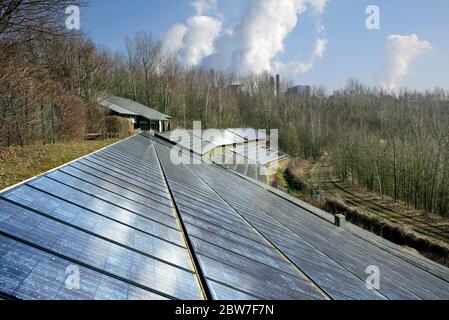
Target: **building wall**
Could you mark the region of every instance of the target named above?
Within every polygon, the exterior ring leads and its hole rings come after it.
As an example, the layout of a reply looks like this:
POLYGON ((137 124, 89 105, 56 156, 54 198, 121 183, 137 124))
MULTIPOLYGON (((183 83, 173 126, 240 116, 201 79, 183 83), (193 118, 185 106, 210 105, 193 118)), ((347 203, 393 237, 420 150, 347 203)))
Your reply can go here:
POLYGON ((156 132, 161 132, 168 131, 170 127, 168 121, 149 120, 145 118, 141 117, 138 117, 135 122, 134 127, 135 129, 139 129, 143 131, 148 131, 152 130, 156 132))
POLYGON ((293 95, 305 97, 309 97, 311 94, 311 87, 307 85, 297 85, 299 86, 292 87, 286 90, 288 95, 293 95))

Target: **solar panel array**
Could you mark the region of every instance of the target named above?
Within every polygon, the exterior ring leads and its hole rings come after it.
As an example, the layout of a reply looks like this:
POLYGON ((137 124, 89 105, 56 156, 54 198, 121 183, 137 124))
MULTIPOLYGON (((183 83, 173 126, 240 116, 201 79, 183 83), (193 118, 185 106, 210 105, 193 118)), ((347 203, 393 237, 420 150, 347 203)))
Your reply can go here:
POLYGON ((225 129, 208 129, 206 130, 191 130, 192 134, 197 137, 212 144, 216 147, 227 146, 231 146, 235 144, 239 144, 243 143, 247 141, 244 137, 237 135, 225 129))
POLYGON ((0 296, 24 299, 203 299, 209 297, 216 299, 449 299, 449 270, 391 244, 385 245, 371 239, 368 234, 355 234, 339 228, 293 203, 267 190, 249 179, 238 176, 230 171, 209 163, 175 165, 170 158, 172 146, 159 139, 141 135, 133 137, 71 163, 0 194, 0 296), (366 283, 368 266, 378 266, 382 280, 378 289, 368 289, 366 283), (79 286, 73 286, 74 269, 79 276, 79 286))
POLYGON ((217 154, 214 159, 214 162, 239 173, 247 176, 266 184, 268 183, 268 177, 269 173, 266 166, 258 163, 254 160, 248 159, 242 155, 238 154, 231 150, 227 150, 224 154, 217 154))
POLYGON ((20 298, 53 299, 203 299, 203 295, 163 177, 153 147, 145 137, 138 136, 89 156, 3 193, 0 198, 0 292, 20 298), (80 268, 80 290, 70 290, 65 283, 73 266, 80 268))
POLYGON ((276 249, 238 213, 234 210, 208 185, 197 176, 186 165, 175 165, 171 163, 168 148, 158 144, 157 150, 173 196, 180 214, 186 225, 187 234, 192 240, 196 254, 200 262, 213 297, 217 299, 236 299, 240 298, 255 299, 322 299, 326 296, 276 249))
POLYGON ((220 148, 219 152, 213 153, 213 161, 237 172, 250 177, 266 184, 268 180, 267 176, 271 174, 267 167, 276 162, 287 158, 287 156, 256 142, 261 141, 266 141, 267 137, 263 131, 249 128, 237 128, 235 129, 218 129, 196 130, 186 130, 178 129, 172 132, 157 133, 157 136, 171 143, 180 147, 178 152, 185 158, 191 156, 185 153, 188 149, 192 154, 203 155, 207 154, 213 150, 220 148), (222 153, 221 147, 226 147, 225 152, 222 153))
MULTIPOLYGON (((217 146, 212 143, 204 140, 197 136, 198 135, 193 135, 192 130, 175 129, 176 130, 169 132, 158 133, 158 136, 184 149, 189 150, 195 154, 203 155, 211 151, 217 146)), ((179 151, 182 152, 182 150, 179 151)))
POLYGON ((203 155, 211 151, 216 148, 224 146, 232 146, 250 142, 266 140, 266 136, 265 134, 254 129, 246 128, 242 128, 240 129, 217 129, 195 130, 191 130, 177 129, 171 132, 166 132, 158 133, 157 136, 174 144, 192 151, 194 153, 203 155))
POLYGON ((265 165, 277 161, 282 160, 286 155, 282 155, 277 151, 267 148, 263 145, 249 144, 242 145, 236 146, 233 150, 235 153, 246 158, 250 164, 260 164, 265 165))
POLYGON ((265 131, 267 130, 258 130, 251 128, 231 128, 227 130, 235 134, 244 138, 248 141, 266 141, 267 139, 266 133, 265 131))
MULTIPOLYGON (((205 164, 201 166, 190 166, 205 182, 213 184, 215 192, 219 195, 291 260, 299 268, 333 299, 449 299, 449 274, 446 269, 444 279, 404 260, 397 256, 383 250, 369 242, 329 223, 292 203, 283 199, 244 179, 237 179, 224 170, 215 166, 205 164), (369 266, 379 267, 382 282, 378 290, 367 289, 366 282, 368 275, 366 271, 369 266)), ((404 250, 400 251, 413 262, 413 255, 404 250)))

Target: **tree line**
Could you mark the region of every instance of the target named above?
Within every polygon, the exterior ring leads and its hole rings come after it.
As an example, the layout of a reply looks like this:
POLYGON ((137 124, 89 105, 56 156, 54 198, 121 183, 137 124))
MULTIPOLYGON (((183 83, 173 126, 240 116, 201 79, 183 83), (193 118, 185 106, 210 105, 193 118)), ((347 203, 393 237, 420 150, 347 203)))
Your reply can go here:
POLYGON ((113 130, 124 133, 130 129, 126 122, 116 117, 111 117, 100 108, 96 99, 97 94, 106 88, 106 79, 110 70, 110 61, 103 50, 95 46, 93 42, 81 33, 67 30, 65 24, 67 17, 65 9, 70 5, 84 6, 85 1, 59 0, 2 0, 0 6, 0 147, 82 139, 89 132, 105 132, 113 130))
POLYGON ((107 93, 132 99, 172 116, 177 127, 190 128, 194 120, 201 120, 203 128, 247 127, 279 130, 279 143, 281 150, 293 156, 317 160, 325 153, 331 155, 338 173, 344 178, 379 193, 430 212, 447 215, 449 203, 449 150, 448 145, 449 93, 443 89, 421 92, 402 90, 393 95, 378 88, 364 86, 356 80, 349 80, 345 87, 330 94, 322 87, 313 87, 310 96, 285 95, 285 90, 294 83, 283 78, 280 94, 275 92, 272 75, 268 73, 239 75, 213 70, 182 65, 174 54, 165 51, 160 41, 145 31, 125 39, 125 52, 115 52, 97 45, 83 33, 64 30, 65 7, 75 2, 67 0, 2 0, 0 6, 0 147, 80 139, 87 133, 114 131, 126 132, 127 120, 111 116, 98 105, 98 97, 107 93))
POLYGON ((381 196, 386 195, 422 210, 448 216, 449 202, 449 132, 448 128, 449 114, 449 95, 447 91, 439 89, 422 93, 413 91, 402 90, 397 96, 384 96, 362 87, 356 99, 345 99, 347 106, 352 109, 345 123, 346 128, 337 134, 338 140, 332 149, 335 157, 336 168, 342 177, 376 192, 381 196))

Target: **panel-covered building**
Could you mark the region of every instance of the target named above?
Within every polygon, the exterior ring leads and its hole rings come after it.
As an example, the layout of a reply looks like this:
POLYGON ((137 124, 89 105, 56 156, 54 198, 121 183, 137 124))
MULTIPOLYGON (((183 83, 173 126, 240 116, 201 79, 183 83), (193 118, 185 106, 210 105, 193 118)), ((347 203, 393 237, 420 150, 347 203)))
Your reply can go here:
POLYGON ((129 118, 133 121, 134 129, 139 129, 143 131, 149 131, 151 130, 159 132, 169 131, 171 126, 171 117, 149 107, 132 100, 115 96, 108 96, 107 98, 101 99, 100 104, 104 107, 108 109, 113 113, 119 116, 129 118))

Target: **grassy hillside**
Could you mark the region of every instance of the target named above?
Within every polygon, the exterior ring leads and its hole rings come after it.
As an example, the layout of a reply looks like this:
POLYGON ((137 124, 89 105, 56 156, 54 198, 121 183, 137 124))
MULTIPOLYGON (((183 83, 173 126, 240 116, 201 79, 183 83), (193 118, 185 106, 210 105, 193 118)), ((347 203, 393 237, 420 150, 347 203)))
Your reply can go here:
POLYGON ((118 139, 106 139, 108 140, 74 142, 18 147, 13 147, 0 149, 0 190, 44 172, 97 150, 118 141, 118 139))
POLYGON ((449 267, 449 220, 439 215, 415 209, 386 196, 380 197, 375 193, 342 179, 335 174, 335 169, 331 164, 327 155, 316 161, 300 160, 291 162, 289 166, 281 169, 271 181, 271 185, 285 191, 298 198, 333 214, 343 213, 350 222, 400 245, 413 249, 427 257, 449 267))

